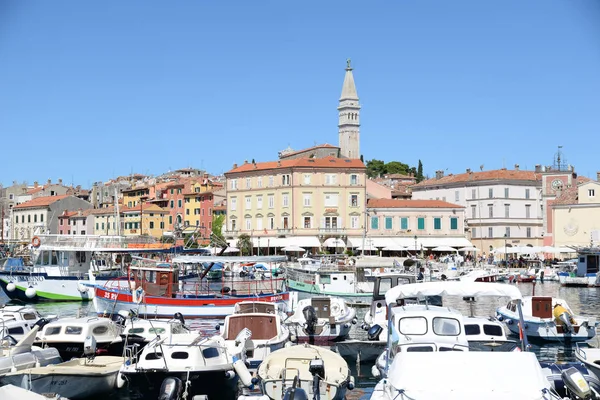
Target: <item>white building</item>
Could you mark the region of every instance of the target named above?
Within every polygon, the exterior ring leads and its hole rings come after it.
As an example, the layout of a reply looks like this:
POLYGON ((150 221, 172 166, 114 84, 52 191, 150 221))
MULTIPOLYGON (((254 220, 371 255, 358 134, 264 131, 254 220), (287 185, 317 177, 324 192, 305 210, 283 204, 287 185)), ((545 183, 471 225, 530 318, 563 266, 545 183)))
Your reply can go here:
POLYGON ((505 169, 476 172, 469 170, 462 174, 444 176, 443 171, 436 171, 436 177, 412 186, 412 198, 416 200, 438 200, 447 201, 465 207, 465 223, 470 233, 472 243, 486 253, 498 247, 511 246, 535 246, 542 245, 544 232, 543 228, 542 197, 542 174, 532 171, 521 171, 516 164, 514 171, 505 169))

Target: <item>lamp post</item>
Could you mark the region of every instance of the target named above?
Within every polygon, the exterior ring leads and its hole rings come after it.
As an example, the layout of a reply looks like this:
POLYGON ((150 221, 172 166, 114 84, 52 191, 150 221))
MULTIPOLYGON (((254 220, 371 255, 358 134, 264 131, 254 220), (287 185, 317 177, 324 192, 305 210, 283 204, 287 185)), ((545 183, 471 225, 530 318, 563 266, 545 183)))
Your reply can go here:
POLYGON ((144 235, 143 234, 143 202, 149 198, 145 196, 141 196, 140 199, 140 236, 144 235))
POLYGON ((508 235, 504 234, 504 240, 505 256, 505 267, 508 267, 507 256, 507 236, 508 235))
POLYGON ((415 253, 415 257, 416 259, 417 249, 417 237, 415 234, 414 238, 415 242, 415 248, 414 246, 415 253))
POLYGON ((365 249, 366 235, 367 231, 368 215, 369 215, 367 211, 365 211, 365 216, 363 233, 362 248, 362 255, 364 258, 365 254, 365 249))

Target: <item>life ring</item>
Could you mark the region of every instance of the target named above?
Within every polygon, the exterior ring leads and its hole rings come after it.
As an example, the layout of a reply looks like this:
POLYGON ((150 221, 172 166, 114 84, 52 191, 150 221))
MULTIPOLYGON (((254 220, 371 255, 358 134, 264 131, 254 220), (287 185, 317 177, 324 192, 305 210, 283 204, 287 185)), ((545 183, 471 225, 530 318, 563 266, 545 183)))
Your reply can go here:
POLYGON ((34 236, 32 239, 32 246, 36 248, 40 246, 41 245, 41 241, 39 237, 38 236, 34 236))

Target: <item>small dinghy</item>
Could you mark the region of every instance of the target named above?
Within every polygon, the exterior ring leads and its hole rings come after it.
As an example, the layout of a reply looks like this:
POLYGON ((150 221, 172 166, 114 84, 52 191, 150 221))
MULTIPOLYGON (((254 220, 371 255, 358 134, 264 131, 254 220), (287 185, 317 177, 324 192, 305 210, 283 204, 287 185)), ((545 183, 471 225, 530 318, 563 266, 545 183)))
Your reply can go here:
POLYGON ((346 391, 354 389, 354 380, 350 373, 347 363, 340 355, 325 348, 305 344, 285 348, 276 351, 267 356, 260 366, 257 372, 259 383, 263 394, 255 396, 249 395, 239 396, 240 400, 262 399, 279 400, 292 398, 299 399, 308 399, 308 393, 313 396, 309 398, 322 399, 341 400, 345 398, 346 391))
POLYGON ((576 358, 582 363, 584 364, 586 368, 593 372, 597 377, 600 377, 600 348, 582 347, 577 343, 575 354, 576 358))

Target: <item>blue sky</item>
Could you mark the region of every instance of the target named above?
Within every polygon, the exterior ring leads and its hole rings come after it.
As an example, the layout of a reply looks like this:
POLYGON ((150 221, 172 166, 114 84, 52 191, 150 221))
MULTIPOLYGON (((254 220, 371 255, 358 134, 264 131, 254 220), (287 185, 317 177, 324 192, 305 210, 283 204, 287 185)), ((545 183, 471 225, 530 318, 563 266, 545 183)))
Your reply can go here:
POLYGON ((84 185, 133 172, 154 174, 191 165, 218 174, 245 160, 268 161, 289 145, 297 149, 325 142, 337 144, 337 102, 341 90, 346 58, 351 58, 361 104, 361 151, 366 159, 396 160, 415 166, 420 158, 428 175, 440 169, 459 174, 467 169, 512 167, 515 163, 532 170, 535 164, 550 165, 557 146, 562 145, 565 157, 581 175, 596 177, 600 123, 600 2, 593 0, 514 0, 492 1, 471 0, 325 1, 117 1, 5 0, 0 3, 0 131, 3 165, 0 183, 51 179, 84 185))

